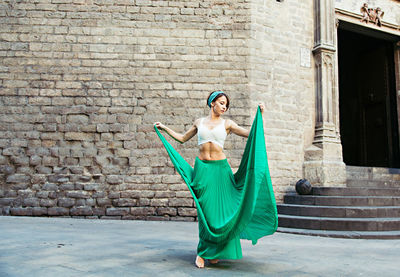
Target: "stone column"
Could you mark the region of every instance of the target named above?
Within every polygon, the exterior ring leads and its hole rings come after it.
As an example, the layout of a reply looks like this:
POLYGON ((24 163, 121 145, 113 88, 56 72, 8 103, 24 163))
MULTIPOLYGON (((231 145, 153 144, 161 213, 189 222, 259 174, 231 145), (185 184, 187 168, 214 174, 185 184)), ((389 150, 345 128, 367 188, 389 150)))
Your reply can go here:
POLYGON ((336 48, 336 28, 334 12, 334 0, 314 0, 315 24, 314 49, 313 49, 315 65, 315 85, 316 89, 315 108, 315 135, 312 145, 306 149, 305 153, 304 172, 305 178, 309 180, 314 186, 345 186, 346 180, 346 170, 342 155, 342 148, 340 138, 339 115, 338 78, 336 48))

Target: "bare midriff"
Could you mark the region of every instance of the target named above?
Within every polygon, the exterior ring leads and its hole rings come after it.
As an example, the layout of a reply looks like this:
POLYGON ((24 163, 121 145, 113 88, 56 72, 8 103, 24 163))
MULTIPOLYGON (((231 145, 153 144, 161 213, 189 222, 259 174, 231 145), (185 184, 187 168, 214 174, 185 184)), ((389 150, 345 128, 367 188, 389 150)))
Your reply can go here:
POLYGON ((227 158, 223 152, 223 149, 218 145, 214 143, 210 142, 206 142, 208 143, 201 144, 200 147, 200 152, 199 159, 202 160, 222 160, 227 158))

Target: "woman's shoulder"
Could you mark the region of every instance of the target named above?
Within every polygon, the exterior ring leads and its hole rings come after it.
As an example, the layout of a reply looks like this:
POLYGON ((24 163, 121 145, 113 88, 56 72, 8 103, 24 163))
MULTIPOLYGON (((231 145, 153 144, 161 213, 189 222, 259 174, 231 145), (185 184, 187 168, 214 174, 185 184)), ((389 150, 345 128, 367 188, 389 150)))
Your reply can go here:
POLYGON ((236 123, 231 119, 227 118, 223 120, 225 120, 225 125, 227 126, 231 126, 231 125, 236 123))
POLYGON ((194 126, 198 127, 201 122, 203 119, 204 118, 199 118, 195 119, 195 120, 193 124, 194 126))
POLYGON ((239 126, 234 120, 230 119, 226 119, 225 124, 226 129, 228 129, 229 130, 238 128, 239 126))

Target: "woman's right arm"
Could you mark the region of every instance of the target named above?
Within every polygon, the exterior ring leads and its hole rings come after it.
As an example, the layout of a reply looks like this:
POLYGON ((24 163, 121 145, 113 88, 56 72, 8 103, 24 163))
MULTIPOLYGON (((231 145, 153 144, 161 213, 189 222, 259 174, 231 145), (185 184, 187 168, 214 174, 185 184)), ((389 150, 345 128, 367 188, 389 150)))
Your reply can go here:
POLYGON ((179 142, 182 143, 186 142, 187 141, 193 137, 197 132, 197 119, 194 124, 190 127, 190 129, 183 134, 176 132, 170 128, 159 122, 157 122, 154 124, 158 129, 163 130, 174 139, 179 142))

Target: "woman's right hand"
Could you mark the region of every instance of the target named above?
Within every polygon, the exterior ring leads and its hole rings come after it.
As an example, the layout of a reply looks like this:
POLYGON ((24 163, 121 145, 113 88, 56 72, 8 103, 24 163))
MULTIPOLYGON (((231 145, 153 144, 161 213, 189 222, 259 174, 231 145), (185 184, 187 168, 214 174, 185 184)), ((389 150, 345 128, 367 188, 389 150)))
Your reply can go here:
POLYGON ((157 129, 162 130, 164 130, 165 126, 160 122, 155 122, 154 125, 155 125, 157 129))

